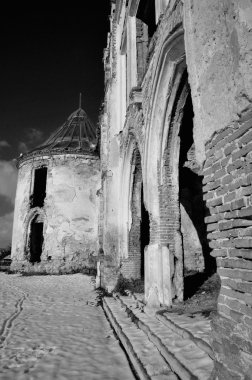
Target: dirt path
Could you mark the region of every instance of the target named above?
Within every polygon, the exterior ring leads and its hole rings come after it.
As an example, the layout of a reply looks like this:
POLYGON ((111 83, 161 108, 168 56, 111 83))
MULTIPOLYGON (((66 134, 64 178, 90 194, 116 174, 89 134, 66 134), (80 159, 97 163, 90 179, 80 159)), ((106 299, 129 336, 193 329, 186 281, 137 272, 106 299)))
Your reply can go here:
POLYGON ((92 306, 87 302, 93 300, 95 296, 89 277, 81 274, 56 276, 39 276, 23 277, 19 275, 8 275, 0 272, 0 380, 65 379, 80 379, 91 380, 95 379, 118 380, 126 380, 134 378, 125 355, 114 336, 101 308, 92 306))

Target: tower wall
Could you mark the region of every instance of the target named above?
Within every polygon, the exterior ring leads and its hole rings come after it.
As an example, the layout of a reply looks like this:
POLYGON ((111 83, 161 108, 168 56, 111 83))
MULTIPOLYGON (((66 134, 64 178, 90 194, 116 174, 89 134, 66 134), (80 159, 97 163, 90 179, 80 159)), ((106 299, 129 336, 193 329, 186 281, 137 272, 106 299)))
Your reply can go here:
POLYGON ((98 200, 97 191, 100 187, 100 166, 98 156, 68 155, 56 155, 51 157, 45 156, 27 160, 20 164, 15 207, 12 248, 12 270, 47 272, 51 273, 70 272, 84 268, 95 268, 96 264, 95 256, 98 251, 98 200), (42 207, 33 206, 32 200, 35 170, 41 167, 47 167, 46 196, 42 207), (31 263, 31 223, 36 220, 43 224, 43 241, 40 262, 31 263))

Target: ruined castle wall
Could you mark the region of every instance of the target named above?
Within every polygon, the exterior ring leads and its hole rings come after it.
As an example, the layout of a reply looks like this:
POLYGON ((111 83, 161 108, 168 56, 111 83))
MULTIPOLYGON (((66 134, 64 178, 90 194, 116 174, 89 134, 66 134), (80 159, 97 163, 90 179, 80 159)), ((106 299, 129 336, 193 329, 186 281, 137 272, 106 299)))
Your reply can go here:
MULTIPOLYGON (((126 246, 122 247, 121 251, 124 250, 125 254, 121 261, 121 272, 124 277, 137 279, 141 278, 141 237, 142 239, 141 232, 141 194, 142 180, 141 163, 140 154, 136 147, 132 154, 131 160, 133 165, 133 168, 130 180, 130 185, 129 198, 123 206, 126 210, 125 220, 121 220, 122 225, 124 221, 124 235, 126 235, 126 246)), ((129 167, 130 163, 128 163, 129 167)))
POLYGON ((252 308, 252 238, 252 209, 251 196, 252 192, 251 161, 251 139, 252 113, 250 112, 238 121, 216 133, 206 146, 206 160, 204 166, 204 190, 206 203, 210 211, 210 216, 205 219, 207 224, 208 236, 212 250, 211 255, 217 258, 218 272, 221 278, 221 288, 218 303, 219 316, 213 320, 214 348, 218 359, 217 368, 220 376, 239 373, 241 367, 244 375, 251 373, 252 353, 252 308))
POLYGON ((110 289, 113 288, 117 280, 120 257, 119 256, 119 233, 120 229, 119 222, 119 213, 120 205, 119 201, 120 181, 120 133, 123 128, 126 109, 126 55, 120 53, 121 43, 121 37, 124 25, 125 9, 125 1, 121 1, 121 5, 115 8, 112 4, 111 23, 108 44, 104 54, 105 74, 105 97, 103 115, 103 122, 101 128, 101 155, 102 177, 102 208, 101 212, 103 216, 102 226, 103 234, 104 268, 103 267, 104 286, 110 289))
POLYGON ((251 0, 245 0, 232 1, 226 0, 215 0, 210 2, 206 0, 189 0, 184 2, 184 19, 186 54, 195 115, 194 123, 195 127, 196 156, 199 162, 203 162, 205 158, 205 144, 212 134, 240 118, 244 111, 251 107, 252 93, 252 58, 251 54, 252 44, 252 31, 251 0))
POLYGON ((19 181, 17 190, 13 239, 12 264, 13 269, 33 270, 54 272, 75 270, 85 267, 95 267, 95 259, 92 257, 98 253, 98 200, 97 191, 100 186, 100 171, 98 158, 67 155, 59 155, 52 157, 27 161, 22 164, 19 170, 19 181), (29 264, 29 243, 30 225, 33 219, 38 216, 43 223, 43 245, 41 257, 41 263, 29 264), (31 207, 29 199, 32 192, 34 169, 43 166, 47 166, 47 173, 46 196, 43 207, 31 207))
MULTIPOLYGON (((243 378, 251 373, 251 319, 251 247, 251 196, 252 192, 251 173, 251 101, 252 96, 251 75, 251 49, 252 45, 251 30, 251 0, 212 0, 191 0, 185 1, 171 0, 161 2, 167 6, 166 10, 158 8, 157 17, 164 12, 159 21, 159 25, 148 46, 148 52, 144 50, 146 45, 137 46, 138 70, 139 102, 134 102, 134 92, 128 106, 125 125, 123 113, 118 114, 120 93, 116 91, 122 72, 112 70, 110 88, 107 94, 114 94, 106 97, 109 135, 108 144, 109 169, 116 160, 120 160, 127 145, 128 136, 133 136, 138 145, 141 157, 144 191, 144 201, 150 217, 150 243, 145 252, 145 297, 149 305, 171 304, 175 298, 183 300, 183 252, 181 232, 188 231, 187 224, 181 226, 181 213, 179 205, 179 127, 183 110, 182 100, 174 118, 173 109, 183 74, 187 69, 193 107, 193 137, 195 148, 195 165, 198 176, 204 175, 204 196, 210 216, 205 218, 212 256, 217 258, 218 272, 221 278, 221 289, 218 305, 218 315, 213 321, 214 348, 217 360, 216 366, 219 378, 243 378), (146 56, 147 62, 141 61, 146 56)), ((106 191, 107 204, 116 198, 120 174, 106 191)), ((123 32, 123 22, 116 38, 117 44, 111 67, 119 62, 119 34, 123 32)), ((137 37, 138 44, 144 36, 141 24, 137 23, 137 37)), ((119 230, 112 230, 116 225, 116 217, 107 229, 115 236, 119 230)), ((137 241, 137 223, 135 234, 130 235, 130 242, 137 241)), ((190 265, 196 257, 184 258, 190 265)), ((121 208, 120 195, 114 204, 121 208)), ((113 169, 113 176, 122 173, 113 169)), ((192 249, 199 246, 197 239, 192 249)), ((198 269, 203 268, 203 263, 199 262, 198 269)), ((118 226, 122 222, 119 213, 118 226)))
POLYGON ((178 122, 171 125, 172 112, 177 90, 185 67, 184 57, 183 20, 183 10, 182 3, 178 1, 170 1, 167 9, 155 33, 149 46, 148 64, 142 85, 142 103, 144 119, 143 132, 144 137, 142 149, 143 153, 142 165, 143 169, 144 201, 150 217, 150 243, 145 252, 145 297, 147 302, 156 306, 161 304, 170 305, 174 298, 183 299, 183 263, 182 240, 180 228, 180 212, 178 198, 178 162, 179 146, 176 131, 178 122), (166 156, 169 131, 173 128, 175 132, 169 143, 169 151, 166 156))
POLYGON ((14 215, 13 222, 12 245, 12 250, 11 257, 13 261, 23 261, 25 257, 26 239, 25 229, 24 228, 27 211, 30 207, 31 180, 31 169, 30 165, 28 166, 21 166, 18 171, 17 185, 15 203, 14 215))
POLYGON ((217 360, 216 367, 219 378, 232 378, 242 379, 251 376, 252 366, 252 349, 251 340, 252 336, 251 291, 252 278, 251 253, 252 242, 251 235, 251 154, 251 137, 252 118, 251 114, 252 88, 252 53, 252 12, 251 1, 244 0, 232 1, 219 1, 191 0, 184 3, 184 20, 186 55, 194 109, 194 136, 197 161, 203 166, 205 200, 210 214, 206 220, 212 256, 217 258, 218 272, 221 278, 221 289, 218 301, 218 315, 212 323, 214 341, 213 345, 217 360))

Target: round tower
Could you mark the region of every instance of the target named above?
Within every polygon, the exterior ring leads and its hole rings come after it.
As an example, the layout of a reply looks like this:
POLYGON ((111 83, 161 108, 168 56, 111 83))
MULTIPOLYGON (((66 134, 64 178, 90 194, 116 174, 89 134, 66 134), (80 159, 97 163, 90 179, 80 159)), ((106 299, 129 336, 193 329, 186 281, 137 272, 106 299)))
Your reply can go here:
POLYGON ((93 257, 98 251, 98 217, 99 207, 97 193, 100 187, 100 162, 96 148, 97 144, 95 130, 83 109, 79 108, 68 117, 67 121, 50 136, 43 144, 31 151, 20 156, 17 161, 18 173, 18 179, 15 205, 12 244, 12 262, 11 269, 15 270, 54 273, 70 273, 79 269, 95 267, 95 261, 93 257))

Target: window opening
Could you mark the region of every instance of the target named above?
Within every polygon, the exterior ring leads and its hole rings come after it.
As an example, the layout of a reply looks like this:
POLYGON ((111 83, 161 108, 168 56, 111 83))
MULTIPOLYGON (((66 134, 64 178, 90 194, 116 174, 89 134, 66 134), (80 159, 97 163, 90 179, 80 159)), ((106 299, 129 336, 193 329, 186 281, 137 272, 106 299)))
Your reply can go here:
POLYGON ((31 222, 30 239, 30 245, 29 243, 30 249, 30 261, 31 263, 40 262, 41 260, 42 248, 44 239, 43 234, 43 223, 41 222, 37 222, 36 219, 31 222))
POLYGON ((43 207, 44 203, 44 200, 46 196, 46 190, 47 172, 47 168, 45 167, 40 167, 42 168, 35 169, 34 178, 33 195, 32 193, 31 200, 31 207, 43 207))

